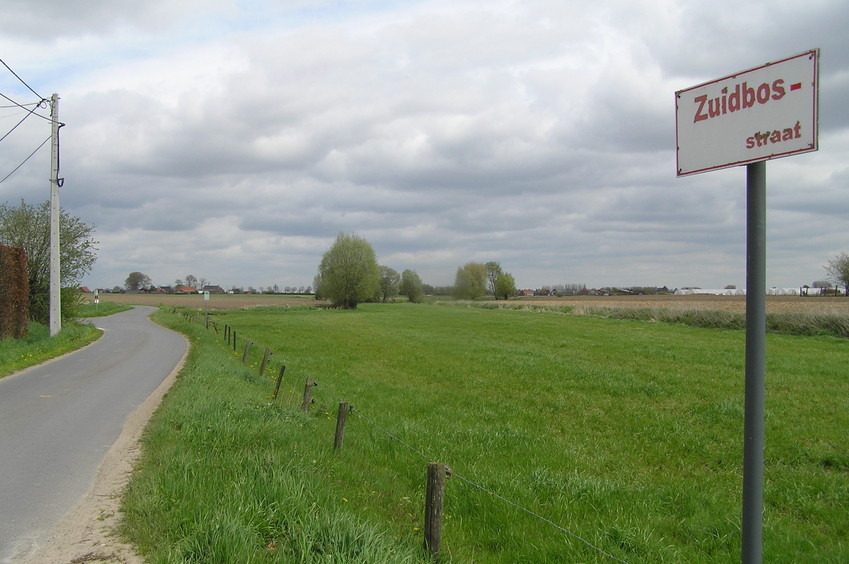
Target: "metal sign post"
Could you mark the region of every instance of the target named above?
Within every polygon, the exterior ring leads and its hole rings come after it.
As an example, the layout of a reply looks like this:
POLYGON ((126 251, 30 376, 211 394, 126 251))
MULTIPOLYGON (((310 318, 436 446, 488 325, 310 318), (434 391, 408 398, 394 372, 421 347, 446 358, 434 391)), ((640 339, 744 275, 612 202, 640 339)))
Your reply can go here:
POLYGON ((760 564, 762 555, 764 446, 765 381, 766 285, 766 161, 747 165, 747 264, 745 394, 742 535, 742 564, 760 564))
POLYGON ((818 150, 818 72, 819 50, 815 49, 801 54, 676 92, 677 173, 679 177, 745 164, 747 168, 746 351, 742 532, 742 564, 762 564, 764 457, 766 290, 766 160, 818 150))

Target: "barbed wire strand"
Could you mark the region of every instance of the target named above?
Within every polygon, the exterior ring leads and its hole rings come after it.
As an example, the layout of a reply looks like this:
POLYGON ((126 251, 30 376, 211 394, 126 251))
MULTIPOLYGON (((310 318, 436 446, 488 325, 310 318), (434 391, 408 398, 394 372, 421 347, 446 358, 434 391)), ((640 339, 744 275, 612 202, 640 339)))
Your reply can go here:
POLYGON ((457 478, 465 483, 491 495, 516 508, 551 525, 570 537, 583 543, 590 548, 611 559, 624 564, 628 563, 606 552, 602 549, 592 544, 588 541, 546 518, 532 511, 521 506, 498 494, 480 485, 457 474, 452 471, 451 476, 457 478))
MULTIPOLYGON (((450 475, 469 485, 482 491, 522 511, 547 523, 572 538, 577 540, 606 557, 622 564, 628 564, 627 562, 612 555, 574 533, 555 523, 549 519, 521 506, 497 493, 458 474, 451 470, 450 475)), ((357 413, 358 416, 381 431, 389 437, 417 454, 428 462, 435 462, 433 459, 378 424, 366 416, 359 410, 352 406, 351 411, 357 413)), ((343 401, 334 395, 326 386, 319 387, 340 402, 343 401)))
MULTIPOLYGON (((521 511, 550 525, 571 538, 581 542, 591 549, 608 558, 622 564, 628 564, 627 562, 607 552, 574 533, 555 523, 549 519, 534 512, 469 479, 462 476, 450 469, 450 475, 467 484, 496 498, 521 511)), ((368 423, 382 432, 393 440, 399 443, 422 458, 430 463, 436 461, 366 416, 363 412, 351 405, 350 410, 368 423)), ((345 403, 342 399, 334 393, 330 388, 323 384, 319 385, 318 381, 297 371, 291 370, 292 375, 311 379, 315 386, 338 402, 345 403)))

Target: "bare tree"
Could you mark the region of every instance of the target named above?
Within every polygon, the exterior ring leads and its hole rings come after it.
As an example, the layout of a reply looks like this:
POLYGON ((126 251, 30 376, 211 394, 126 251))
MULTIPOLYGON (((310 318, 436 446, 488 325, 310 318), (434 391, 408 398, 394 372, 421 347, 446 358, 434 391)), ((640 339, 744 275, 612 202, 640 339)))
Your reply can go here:
POLYGON ((844 295, 849 296, 849 256, 844 252, 842 252, 833 259, 829 260, 828 264, 824 267, 828 274, 830 279, 837 285, 842 285, 844 288, 844 295))

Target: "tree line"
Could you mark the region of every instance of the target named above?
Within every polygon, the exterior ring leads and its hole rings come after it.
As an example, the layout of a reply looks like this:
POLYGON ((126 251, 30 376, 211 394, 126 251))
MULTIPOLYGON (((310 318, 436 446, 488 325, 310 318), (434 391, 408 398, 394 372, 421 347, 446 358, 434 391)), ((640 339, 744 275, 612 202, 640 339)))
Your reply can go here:
MULTIPOLYGON (((415 270, 407 269, 400 273, 390 267, 378 264, 373 248, 364 238, 354 233, 340 233, 331 247, 323 255, 314 283, 317 298, 326 298, 336 307, 355 309, 359 303, 370 301, 386 302, 400 295, 406 296, 411 303, 420 303, 424 298, 426 289, 431 291, 438 290, 432 286, 424 285, 415 270)), ((503 271, 500 263, 493 261, 485 263, 470 262, 458 268, 454 286, 450 289, 451 295, 459 299, 474 299, 490 293, 498 299, 508 299, 516 294, 515 280, 511 274, 503 271)), ((447 292, 448 288, 438 289, 447 292)))
POLYGON ((362 237, 354 233, 340 233, 333 244, 323 255, 314 282, 316 299, 328 299, 334 307, 340 307, 346 309, 355 309, 359 303, 370 301, 379 301, 386 302, 400 295, 406 296, 411 303, 418 303, 424 300, 424 291, 422 282, 416 271, 408 269, 400 273, 389 267, 379 265, 373 247, 362 237))

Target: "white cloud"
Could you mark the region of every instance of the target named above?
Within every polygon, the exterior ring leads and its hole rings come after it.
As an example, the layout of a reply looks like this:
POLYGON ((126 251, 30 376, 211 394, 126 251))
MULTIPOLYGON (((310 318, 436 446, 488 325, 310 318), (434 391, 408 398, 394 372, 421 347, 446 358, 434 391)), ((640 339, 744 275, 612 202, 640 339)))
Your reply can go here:
MULTIPOLYGON (((523 287, 557 283, 720 286, 744 283, 745 179, 742 168, 677 180, 674 174, 674 90, 814 47, 822 47, 821 151, 769 164, 770 285, 795 286, 822 278, 821 265, 849 245, 846 236, 849 69, 846 33, 849 8, 834 0, 808 3, 625 1, 591 5, 581 2, 255 2, 222 0, 211 3, 84 3, 66 15, 69 25, 43 36, 34 30, 38 12, 29 2, 12 1, 7 9, 21 25, 1 27, 4 58, 41 93, 60 92, 65 208, 97 227, 102 250, 88 285, 119 285, 131 270, 140 270, 165 284, 192 271, 224 285, 310 284, 322 253, 339 231, 358 231, 372 243, 383 265, 417 269, 426 283, 451 284, 457 266, 471 260, 499 260, 523 287)), ((0 188, 1 201, 46 198, 46 154, 42 153, 0 188)), ((0 173, 20 162, 50 131, 33 119, 0 146, 0 173)), ((13 77, 0 73, 0 92, 27 93, 13 77)), ((14 118, 12 110, 0 110, 0 127, 14 118)))

